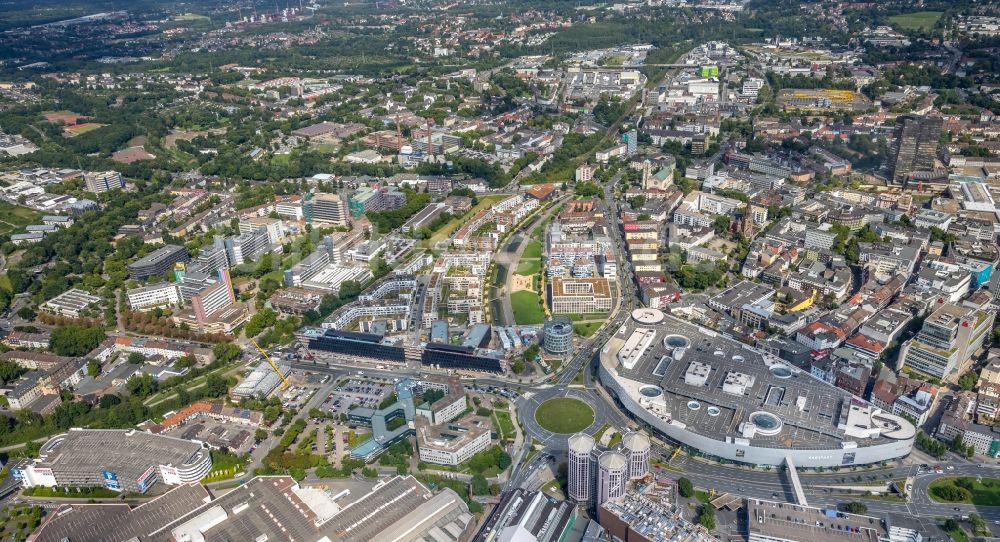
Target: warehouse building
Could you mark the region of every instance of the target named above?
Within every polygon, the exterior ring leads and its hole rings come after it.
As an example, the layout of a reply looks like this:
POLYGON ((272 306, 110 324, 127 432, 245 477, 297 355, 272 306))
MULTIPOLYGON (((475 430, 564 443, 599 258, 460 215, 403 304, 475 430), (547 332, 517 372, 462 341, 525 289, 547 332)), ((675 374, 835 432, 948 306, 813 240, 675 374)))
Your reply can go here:
POLYGON ((405 542, 432 540, 436 542, 456 542, 468 539, 476 522, 462 498, 448 488, 433 492, 411 476, 391 478, 366 487, 356 482, 332 482, 331 492, 301 485, 289 476, 259 476, 214 499, 201 484, 185 484, 134 508, 124 503, 66 504, 47 516, 45 521, 32 535, 32 542, 119 540, 140 540, 144 542, 290 540, 300 541, 367 542, 386 540, 405 542))
POLYGON ((85 309, 101 301, 100 297, 88 293, 79 289, 73 288, 57 296, 42 304, 40 308, 46 312, 57 315, 65 316, 73 318, 78 318, 85 309))

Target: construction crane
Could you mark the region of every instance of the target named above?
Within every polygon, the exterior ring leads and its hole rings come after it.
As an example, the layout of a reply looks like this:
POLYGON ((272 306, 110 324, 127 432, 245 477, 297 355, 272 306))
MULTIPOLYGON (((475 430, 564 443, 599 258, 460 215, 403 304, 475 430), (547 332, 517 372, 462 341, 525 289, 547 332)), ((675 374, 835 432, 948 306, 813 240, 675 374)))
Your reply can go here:
POLYGON ((282 372, 280 368, 271 358, 264 349, 259 346, 254 340, 250 339, 250 341, 261 354, 264 358, 271 366, 283 382, 281 389, 282 391, 290 386, 290 382, 282 372))
POLYGON ((678 446, 674 451, 668 461, 669 462, 673 461, 681 452, 681 448, 678 446))

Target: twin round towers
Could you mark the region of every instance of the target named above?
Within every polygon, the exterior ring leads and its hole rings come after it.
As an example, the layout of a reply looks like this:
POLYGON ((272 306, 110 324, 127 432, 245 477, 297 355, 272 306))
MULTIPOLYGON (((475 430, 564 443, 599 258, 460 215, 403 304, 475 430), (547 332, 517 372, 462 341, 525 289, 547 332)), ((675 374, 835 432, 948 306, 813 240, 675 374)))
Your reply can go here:
POLYGON ((651 443, 647 434, 640 432, 630 432, 625 434, 619 447, 613 450, 601 449, 590 434, 578 433, 568 437, 568 497, 578 503, 592 502, 595 507, 599 507, 605 502, 624 497, 626 482, 644 477, 650 471, 650 455, 651 443))

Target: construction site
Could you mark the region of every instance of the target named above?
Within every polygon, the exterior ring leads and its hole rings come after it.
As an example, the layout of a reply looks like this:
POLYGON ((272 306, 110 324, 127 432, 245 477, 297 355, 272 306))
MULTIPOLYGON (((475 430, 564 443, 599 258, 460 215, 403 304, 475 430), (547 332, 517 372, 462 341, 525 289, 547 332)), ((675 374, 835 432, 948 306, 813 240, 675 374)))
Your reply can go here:
POLYGON ((778 94, 777 103, 785 109, 818 110, 861 111, 868 109, 872 104, 864 95, 850 90, 822 89, 782 89, 778 94))

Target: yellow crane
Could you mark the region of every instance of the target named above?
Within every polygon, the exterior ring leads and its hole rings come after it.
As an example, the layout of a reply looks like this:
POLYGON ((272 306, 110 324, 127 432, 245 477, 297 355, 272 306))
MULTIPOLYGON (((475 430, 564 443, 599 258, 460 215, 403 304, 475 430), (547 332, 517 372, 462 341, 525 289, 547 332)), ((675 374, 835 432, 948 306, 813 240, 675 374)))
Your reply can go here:
POLYGON ((681 452, 681 448, 678 446, 674 451, 671 456, 668 462, 673 461, 681 452))
POLYGON ((286 389, 290 384, 289 380, 287 378, 282 372, 279 367, 270 357, 265 350, 258 345, 254 340, 250 339, 250 341, 261 354, 268 363, 269 363, 276 373, 283 381, 282 390, 286 389))

